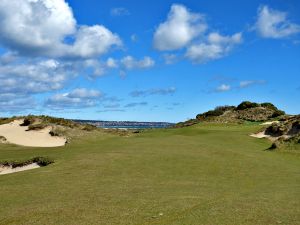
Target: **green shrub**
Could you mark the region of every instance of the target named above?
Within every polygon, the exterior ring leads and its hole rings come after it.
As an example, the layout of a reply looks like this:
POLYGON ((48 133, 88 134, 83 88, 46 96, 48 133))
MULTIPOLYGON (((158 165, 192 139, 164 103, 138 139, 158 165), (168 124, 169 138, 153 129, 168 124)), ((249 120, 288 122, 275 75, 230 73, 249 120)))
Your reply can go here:
POLYGON ((211 110, 203 114, 205 117, 216 116, 224 115, 223 114, 224 112, 222 110, 216 109, 215 110, 211 110))
POLYGON ((275 118, 280 116, 285 115, 285 112, 281 110, 277 110, 272 114, 272 118, 275 118))
POLYGON ((213 110, 208 111, 202 114, 199 114, 195 117, 198 119, 200 119, 210 117, 215 117, 220 116, 224 114, 224 112, 231 110, 233 110, 237 107, 233 106, 229 106, 225 105, 226 106, 219 106, 217 107, 213 110))
POLYGON ((236 107, 234 106, 225 105, 223 106, 218 106, 214 109, 216 110, 225 112, 228 111, 236 109, 236 107))
POLYGON ((265 102, 267 103, 262 103, 261 106, 265 108, 271 109, 277 111, 278 109, 276 106, 271 103, 265 102))
POLYGON ((261 106, 257 103, 256 103, 248 101, 246 101, 242 102, 242 103, 238 105, 236 109, 239 110, 243 110, 251 108, 255 108, 261 106))

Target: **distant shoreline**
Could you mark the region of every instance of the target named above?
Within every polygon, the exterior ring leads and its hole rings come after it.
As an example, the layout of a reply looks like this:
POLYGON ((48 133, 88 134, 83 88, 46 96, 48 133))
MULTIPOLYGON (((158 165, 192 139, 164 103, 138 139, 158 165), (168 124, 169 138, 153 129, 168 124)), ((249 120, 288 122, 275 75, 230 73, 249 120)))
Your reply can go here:
POLYGON ((171 126, 175 125, 174 123, 164 122, 146 122, 126 121, 106 121, 88 120, 72 120, 72 121, 85 124, 90 124, 101 128, 108 129, 136 129, 163 128, 171 127, 171 126))

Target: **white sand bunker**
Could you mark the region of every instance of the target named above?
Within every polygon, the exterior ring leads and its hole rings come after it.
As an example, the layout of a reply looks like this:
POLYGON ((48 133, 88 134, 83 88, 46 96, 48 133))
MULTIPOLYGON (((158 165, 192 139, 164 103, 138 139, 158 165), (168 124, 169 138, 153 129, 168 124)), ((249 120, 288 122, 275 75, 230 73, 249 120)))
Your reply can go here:
POLYGON ((25 166, 12 168, 14 167, 10 166, 0 166, 0 175, 9 174, 23 171, 39 168, 41 167, 36 163, 33 163, 25 166))
POLYGON ((0 125, 0 136, 1 136, 5 137, 8 143, 10 143, 24 146, 35 147, 53 147, 64 146, 67 140, 63 137, 58 137, 52 136, 48 133, 51 131, 51 127, 47 127, 41 130, 35 131, 26 131, 28 128, 28 126, 21 126, 19 125, 23 123, 23 120, 16 120, 8 124, 0 125))
POLYGON ((266 135, 264 130, 263 132, 255 133, 257 134, 253 134, 249 135, 252 137, 259 138, 261 139, 262 138, 271 138, 271 136, 270 135, 266 135))
POLYGON ((262 125, 272 125, 273 123, 277 123, 276 124, 281 122, 277 121, 268 121, 270 122, 266 122, 259 124, 262 125))

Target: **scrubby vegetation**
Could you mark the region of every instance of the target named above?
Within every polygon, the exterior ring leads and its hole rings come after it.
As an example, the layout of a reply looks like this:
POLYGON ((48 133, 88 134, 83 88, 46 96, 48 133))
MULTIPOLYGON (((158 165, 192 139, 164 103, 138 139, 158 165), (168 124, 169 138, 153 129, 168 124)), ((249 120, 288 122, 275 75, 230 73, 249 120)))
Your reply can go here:
POLYGON ((243 110, 253 108, 255 108, 261 106, 257 103, 252 102, 248 101, 246 101, 242 102, 242 103, 238 105, 236 109, 239 110, 243 110))
POLYGON ((219 106, 217 107, 213 110, 211 110, 202 114, 198 114, 196 117, 197 120, 205 119, 205 118, 221 116, 222 115, 227 111, 235 110, 237 108, 234 106, 219 106))
POLYGON ((36 163, 40 166, 42 167, 53 163, 55 162, 51 159, 46 157, 35 157, 33 158, 28 160, 18 161, 8 161, 0 162, 0 165, 3 166, 11 166, 12 168, 21 167, 32 164, 32 163, 36 163))
POLYGON ((7 139, 5 137, 1 136, 0 137, 0 143, 6 143, 7 141, 7 139))
POLYGON ((219 106, 214 109, 196 116, 196 119, 194 119, 176 124, 175 127, 181 127, 190 126, 196 124, 200 122, 207 122, 230 123, 244 123, 248 121, 253 122, 261 122, 270 120, 275 119, 280 119, 280 117, 285 115, 285 112, 280 110, 275 106, 271 103, 263 103, 261 104, 253 102, 248 101, 244 101, 236 107, 234 106, 219 106))
POLYGON ((5 118, 0 118, 0 125, 6 124, 11 122, 17 119, 19 119, 19 117, 13 116, 15 117, 5 118))
POLYGON ((34 130, 40 130, 44 129, 49 125, 45 124, 31 124, 30 126, 29 124, 27 131, 34 130))
POLYGON ((283 147, 293 147, 296 143, 296 145, 300 143, 300 115, 296 116, 294 116, 283 119, 280 123, 270 125, 270 126, 265 129, 265 134, 277 139, 275 141, 270 148, 271 149, 280 149, 283 147))

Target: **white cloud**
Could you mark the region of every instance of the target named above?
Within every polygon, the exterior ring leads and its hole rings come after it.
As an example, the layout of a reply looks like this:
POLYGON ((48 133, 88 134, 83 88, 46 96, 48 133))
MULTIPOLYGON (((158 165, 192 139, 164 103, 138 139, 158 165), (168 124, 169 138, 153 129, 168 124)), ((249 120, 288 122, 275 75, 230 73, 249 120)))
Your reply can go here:
POLYGON ((269 8, 268 6, 264 5, 265 6, 261 6, 258 10, 258 18, 255 27, 259 35, 265 38, 284 38, 289 36, 300 32, 300 25, 290 22, 287 18, 287 13, 269 8))
POLYGON ((163 54, 163 59, 164 57, 165 64, 169 65, 173 64, 178 60, 178 56, 175 54, 163 54))
POLYGON ((10 50, 15 51, 22 55, 30 55, 52 57, 75 57, 88 58, 104 54, 113 46, 121 46, 121 41, 117 35, 113 33, 103 26, 99 25, 91 26, 81 26, 77 24, 72 11, 68 4, 63 0, 0 0, 0 42, 10 50))
POLYGON ((66 63, 59 63, 58 61, 51 59, 47 60, 37 61, 23 61, 18 60, 17 62, 4 65, 0 66, 0 94, 8 93, 21 94, 32 94, 46 92, 62 88, 64 84, 67 80, 73 76, 74 70, 74 65, 66 63))
POLYGON ((220 85, 220 86, 216 88, 216 91, 220 92, 224 92, 229 91, 231 90, 231 86, 226 84, 224 84, 220 85))
MULTIPOLYGON (((221 58, 225 56, 238 44, 242 43, 242 33, 237 33, 231 36, 222 35, 217 32, 206 33, 208 26, 205 21, 205 18, 202 14, 190 12, 184 5, 173 4, 171 8, 167 20, 159 25, 154 34, 154 46, 157 50, 166 51, 185 49, 185 57, 191 60, 195 63, 203 63, 221 58)), ((166 64, 171 64, 175 62, 178 57, 176 54, 164 54, 163 56, 166 64)))
POLYGON ((121 41, 118 36, 113 33, 103 26, 96 25, 94 26, 81 26, 77 32, 75 38, 75 42, 71 48, 69 48, 69 55, 72 57, 78 57, 89 58, 96 57, 105 53, 113 46, 121 46, 121 41))
POLYGON ((152 67, 155 65, 155 61, 151 58, 147 56, 146 55, 143 59, 139 60, 136 59, 131 56, 127 56, 123 58, 122 58, 120 62, 123 67, 128 70, 135 69, 142 69, 152 67))
POLYGON ((110 12, 111 15, 114 16, 126 16, 130 15, 130 14, 129 10, 123 7, 119 7, 115 8, 112 8, 110 12))
POLYGON ((36 108, 37 104, 35 100, 32 97, 22 96, 14 94, 1 94, 0 92, 0 111, 5 112, 9 112, 14 113, 22 111, 23 112, 27 110, 31 110, 31 111, 36 108))
POLYGON ((158 50, 176 50, 184 47, 190 43, 194 38, 198 36, 206 30, 207 26, 204 21, 204 17, 200 14, 190 12, 185 6, 177 4, 173 4, 169 13, 167 20, 159 25, 155 32, 154 37, 154 47, 158 50))
POLYGON ((106 64, 108 68, 117 68, 118 66, 118 64, 116 60, 110 57, 110 58, 107 59, 106 64))
POLYGON ((264 84, 267 82, 263 80, 244 80, 246 81, 241 81, 239 85, 239 88, 246 88, 250 86, 252 86, 258 84, 264 84))
POLYGON ((78 63, 81 64, 81 69, 82 69, 86 68, 89 74, 88 75, 89 78, 93 78, 101 76, 108 72, 108 70, 117 68, 118 66, 118 61, 112 58, 109 58, 105 61, 101 61, 96 59, 92 59, 84 60, 83 63, 78 63))
POLYGON ((72 92, 68 93, 68 97, 73 98, 96 98, 101 96, 102 95, 100 91, 96 90, 90 90, 83 88, 77 88, 79 89, 74 89, 72 92))
POLYGON ((61 94, 57 94, 51 97, 46 101, 45 105, 51 108, 75 108, 88 107, 92 107, 97 105, 102 96, 101 92, 97 90, 90 90, 83 88, 77 88, 79 89, 75 89, 70 92, 61 94))
POLYGON ((145 97, 151 95, 169 95, 173 94, 178 90, 174 87, 170 87, 168 88, 159 88, 144 90, 139 90, 131 92, 130 95, 133 97, 145 97))
POLYGON ((131 108, 141 106, 146 106, 149 104, 146 102, 132 102, 134 103, 129 103, 124 106, 126 108, 131 108))
POLYGON ((204 63, 213 60, 221 58, 227 55, 236 45, 241 43, 242 41, 242 35, 241 33, 237 33, 231 36, 223 36, 218 33, 214 32, 215 33, 210 33, 207 38, 207 40, 208 41, 197 44, 193 44, 189 46, 186 53, 186 57, 192 60, 193 62, 198 63, 204 63))

